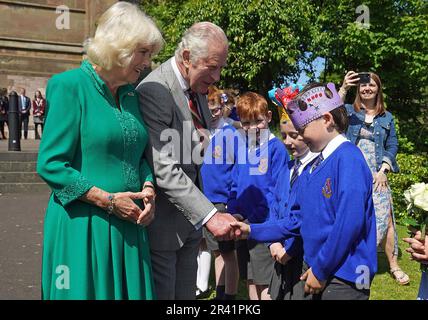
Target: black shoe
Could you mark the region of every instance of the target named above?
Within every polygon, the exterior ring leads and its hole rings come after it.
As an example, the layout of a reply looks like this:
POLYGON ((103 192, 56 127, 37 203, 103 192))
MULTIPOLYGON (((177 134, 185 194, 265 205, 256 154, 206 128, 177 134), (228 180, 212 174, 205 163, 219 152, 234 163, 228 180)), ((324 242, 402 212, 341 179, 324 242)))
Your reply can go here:
POLYGON ((196 299, 206 299, 210 297, 213 291, 211 287, 209 287, 206 291, 200 292, 198 289, 199 293, 196 295, 196 299))

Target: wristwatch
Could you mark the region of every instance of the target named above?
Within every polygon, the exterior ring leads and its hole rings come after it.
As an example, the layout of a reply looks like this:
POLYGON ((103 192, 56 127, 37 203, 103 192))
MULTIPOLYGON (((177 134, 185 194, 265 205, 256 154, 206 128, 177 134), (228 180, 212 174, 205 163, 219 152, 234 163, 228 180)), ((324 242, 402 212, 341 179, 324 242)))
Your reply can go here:
POLYGON ((388 168, 384 168, 382 171, 385 175, 389 173, 390 171, 388 168))

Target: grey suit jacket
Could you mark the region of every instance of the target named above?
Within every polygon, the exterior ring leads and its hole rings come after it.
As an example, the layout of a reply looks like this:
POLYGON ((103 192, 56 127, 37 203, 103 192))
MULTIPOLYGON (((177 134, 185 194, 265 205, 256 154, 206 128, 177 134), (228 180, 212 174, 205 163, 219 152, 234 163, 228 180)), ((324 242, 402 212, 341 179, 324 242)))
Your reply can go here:
MULTIPOLYGON (((176 250, 182 246, 191 231, 195 231, 195 227, 214 209, 214 205, 207 199, 198 187, 202 188, 202 183, 200 175, 200 164, 196 163, 191 155, 200 155, 200 145, 193 125, 192 118, 185 95, 173 70, 169 59, 147 76, 136 88, 140 95, 140 108, 149 132, 150 147, 146 148, 146 157, 153 170, 157 187, 156 208, 155 219, 148 228, 151 248, 157 250, 176 250), (195 140, 191 140, 191 132, 195 135, 195 140)), ((211 116, 205 96, 198 94, 197 99, 206 127, 210 126, 211 116)))

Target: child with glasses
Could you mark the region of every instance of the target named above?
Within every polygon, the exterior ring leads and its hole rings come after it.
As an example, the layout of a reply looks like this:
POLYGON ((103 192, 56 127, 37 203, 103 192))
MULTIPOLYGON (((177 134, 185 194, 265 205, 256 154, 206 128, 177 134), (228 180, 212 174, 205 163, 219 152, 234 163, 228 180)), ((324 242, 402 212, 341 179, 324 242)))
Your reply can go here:
MULTIPOLYGON (((232 170, 236 160, 238 145, 241 139, 235 128, 224 121, 223 116, 223 105, 221 101, 221 91, 213 86, 209 88, 208 99, 208 106, 212 116, 211 120, 210 141, 204 156, 204 162, 202 166, 201 171, 204 189, 204 193, 220 212, 227 212, 226 205, 228 201, 232 182, 232 170)), ((215 262, 216 294, 216 300, 232 300, 235 298, 238 288, 239 275, 238 264, 234 240, 222 241, 217 241, 209 231, 204 228, 203 230, 206 248, 214 253, 215 262)), ((201 250, 198 260, 199 264, 198 279, 201 279, 201 272, 205 274, 206 283, 208 282, 210 265, 210 258, 208 263, 204 262, 204 257, 205 253, 201 250), (209 272, 202 272, 204 264, 208 266, 204 268, 209 272)), ((208 286, 200 283, 197 288, 202 292, 208 288, 208 286)))

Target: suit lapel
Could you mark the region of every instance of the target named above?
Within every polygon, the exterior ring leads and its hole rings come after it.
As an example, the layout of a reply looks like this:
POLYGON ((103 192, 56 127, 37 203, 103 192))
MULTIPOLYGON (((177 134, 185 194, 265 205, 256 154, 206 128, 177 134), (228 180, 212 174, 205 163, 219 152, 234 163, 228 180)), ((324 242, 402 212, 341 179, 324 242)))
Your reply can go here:
POLYGON ((192 117, 189 109, 187 99, 172 68, 171 62, 172 64, 171 58, 162 65, 163 70, 162 71, 165 75, 165 80, 170 90, 172 96, 176 104, 179 108, 185 120, 192 121, 192 117))

